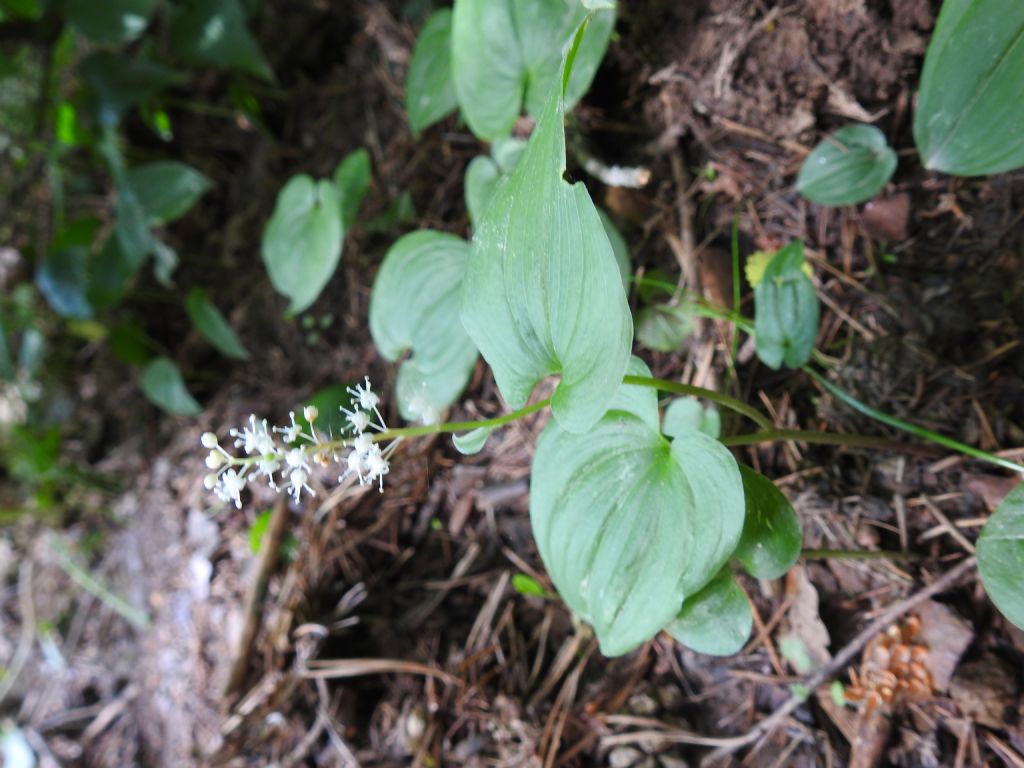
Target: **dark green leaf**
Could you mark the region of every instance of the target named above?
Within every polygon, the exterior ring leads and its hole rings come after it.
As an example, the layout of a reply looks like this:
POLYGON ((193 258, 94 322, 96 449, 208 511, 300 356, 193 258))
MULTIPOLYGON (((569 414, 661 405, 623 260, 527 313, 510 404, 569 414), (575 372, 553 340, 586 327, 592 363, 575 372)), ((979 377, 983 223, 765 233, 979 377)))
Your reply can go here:
POLYGON ((132 168, 126 172, 125 182, 141 205, 147 225, 151 226, 170 222, 185 214, 212 185, 204 175, 189 166, 179 162, 168 161, 150 163, 132 168))
POLYGON ((153 356, 154 351, 158 348, 155 342, 146 335, 139 325, 132 321, 123 321, 110 328, 107 339, 108 343, 116 357, 126 363, 133 365, 142 365, 149 361, 153 356))
POLYGON ((372 171, 370 157, 366 149, 360 148, 347 155, 338 166, 335 172, 334 179, 341 201, 341 210, 343 229, 347 232, 356 222, 360 206, 370 186, 372 171))
POLYGON ((738 542, 743 523, 742 482, 733 457, 726 447, 699 432, 670 444, 657 432, 657 402, 648 399, 646 409, 630 397, 633 406, 647 412, 645 418, 631 411, 610 410, 587 434, 569 434, 553 419, 541 435, 535 455, 531 488, 531 520, 539 552, 560 595, 578 616, 593 625, 603 653, 610 656, 624 654, 649 639, 675 619, 686 599, 698 593, 720 570, 738 542))
POLYGON ((145 31, 152 13, 156 6, 156 0, 63 0, 63 10, 68 20, 79 32, 96 42, 116 44, 123 43, 136 39, 145 31))
POLYGON ((115 126, 126 111, 137 104, 153 96, 165 88, 184 83, 187 78, 180 73, 144 58, 135 58, 103 51, 92 54, 78 67, 83 80, 89 88, 98 121, 105 126, 115 126))
POLYGON ((726 656, 738 653, 750 638, 753 622, 753 616, 748 600, 732 574, 726 568, 697 594, 687 599, 675 620, 665 628, 680 643, 700 653, 718 656, 726 656))
POLYGON ((187 63, 198 66, 211 66, 238 70, 269 80, 273 80, 273 74, 257 43, 247 28, 244 11, 238 0, 185 0, 171 18, 170 33, 175 51, 187 63))
POLYGON ((803 271, 804 257, 802 241, 796 240, 779 250, 768 264, 763 277, 754 290, 756 349, 758 357, 772 369, 778 369, 783 363, 789 368, 798 368, 810 359, 818 331, 820 307, 813 283, 803 271))
MULTIPOLYGON (((303 405, 311 405, 316 407, 319 413, 315 426, 319 432, 337 436, 349 430, 350 424, 339 408, 343 407, 347 409, 351 407, 351 395, 344 384, 330 386, 319 391, 305 401, 303 405)), ((309 424, 301 413, 296 413, 297 422, 303 425, 303 431, 309 432, 309 424)))
POLYGON ((235 359, 244 360, 249 358, 249 354, 227 321, 201 288, 193 288, 187 296, 185 302, 186 310, 193 325, 199 333, 225 356, 235 359))
POLYGON ((341 255, 344 232, 341 219, 341 204, 336 186, 330 181, 315 182, 310 176, 300 175, 293 177, 279 193, 274 211, 265 228, 262 241, 262 255, 272 283, 278 292, 290 299, 289 312, 296 313, 305 310, 314 302, 334 273, 341 255))
POLYGON ((129 257, 120 244, 120 240, 115 234, 109 237, 103 246, 89 264, 88 299, 95 310, 102 311, 111 309, 120 302, 131 280, 138 271, 144 260, 129 257))
POLYGON ((406 76, 405 89, 406 109, 414 135, 458 108, 451 72, 451 37, 452 13, 450 9, 440 9, 431 15, 425 24, 416 43, 406 76))
POLYGON ((897 167, 897 156, 889 146, 883 133, 876 126, 856 124, 842 128, 818 144, 803 163, 797 181, 797 190, 811 202, 830 206, 853 205, 869 200, 879 193, 891 177, 897 167))
POLYGON ((947 0, 943 4, 924 62, 913 127, 918 150, 927 168, 964 176, 992 174, 1024 167, 1024 76, 1024 4, 1016 0, 947 0))
POLYGON ((476 363, 477 350, 459 320, 459 294, 470 248, 466 241, 446 233, 423 230, 401 237, 388 251, 375 280, 370 301, 369 327, 375 343, 385 359, 396 361, 410 351, 412 355, 401 363, 396 384, 399 410, 404 419, 429 423, 436 421, 442 411, 455 402, 464 389, 476 363))
POLYGON ((562 374, 552 399, 552 412, 561 425, 571 431, 584 432, 600 418, 619 386, 630 354, 632 324, 618 266, 596 209, 583 185, 564 182, 565 152, 561 90, 556 84, 549 104, 538 121, 527 147, 509 178, 498 186, 477 230, 463 288, 462 318, 465 328, 493 370, 500 391, 512 408, 523 407, 538 380, 554 373, 562 374))
POLYGON ((9 15, 25 18, 33 19, 37 19, 41 17, 43 12, 43 4, 42 0, 0 0, 0 10, 9 15))
POLYGON ((678 350, 684 339, 694 332, 694 315, 692 307, 685 303, 669 304, 648 305, 637 314, 636 329, 637 340, 649 349, 664 352, 673 352, 678 350))
POLYGON ((746 505, 746 516, 740 542, 735 554, 749 574, 759 579, 775 579, 786 573, 798 559, 802 544, 802 532, 799 519, 785 495, 767 478, 741 463, 739 467, 743 482, 746 505))
POLYGON ((53 310, 63 317, 74 319, 90 319, 94 313, 87 296, 87 265, 90 249, 99 224, 96 220, 87 219, 73 223, 55 239, 36 273, 36 285, 53 310))
POLYGON ((999 506, 982 529, 977 545, 978 566, 985 590, 1000 611, 1017 627, 1024 629, 1024 484, 1019 484, 1008 495, 999 506))
POLYGON ((201 408, 188 391, 178 368, 171 360, 165 357, 160 357, 147 364, 143 371, 140 386, 145 395, 152 403, 170 414, 194 416, 201 412, 201 408))
MULTIPOLYGON (((452 33, 452 71, 458 102, 472 131, 481 138, 492 140, 508 135, 521 111, 524 102, 529 113, 539 117, 562 76, 563 50, 588 12, 577 0, 538 0, 534 2, 517 2, 513 0, 455 0, 452 33)), ((605 10, 596 14, 588 27, 576 57, 566 96, 567 109, 571 107, 589 87, 606 49, 614 25, 615 11, 605 10)))

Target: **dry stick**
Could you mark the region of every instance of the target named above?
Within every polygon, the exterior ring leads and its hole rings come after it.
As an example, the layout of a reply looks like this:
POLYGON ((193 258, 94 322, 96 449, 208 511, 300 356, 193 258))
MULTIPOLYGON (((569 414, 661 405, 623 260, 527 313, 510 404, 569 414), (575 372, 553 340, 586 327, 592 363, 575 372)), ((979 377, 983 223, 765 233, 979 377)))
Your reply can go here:
MULTIPOLYGON (((970 556, 932 583, 905 599, 891 606, 847 644, 827 665, 807 678, 801 685, 809 694, 849 664, 857 653, 874 637, 886 629, 907 613, 923 602, 953 586, 965 573, 976 565, 976 557, 970 556)), ((752 743, 778 726, 807 700, 807 695, 794 695, 781 707, 742 736, 721 740, 720 746, 705 759, 709 762, 727 755, 752 743)))
POLYGON ((263 600, 271 573, 277 562, 289 515, 287 504, 283 495, 278 500, 273 508, 268 526, 262 542, 259 561, 247 595, 243 613, 244 622, 223 694, 227 696, 238 690, 244 681, 247 665, 260 624, 263 600))

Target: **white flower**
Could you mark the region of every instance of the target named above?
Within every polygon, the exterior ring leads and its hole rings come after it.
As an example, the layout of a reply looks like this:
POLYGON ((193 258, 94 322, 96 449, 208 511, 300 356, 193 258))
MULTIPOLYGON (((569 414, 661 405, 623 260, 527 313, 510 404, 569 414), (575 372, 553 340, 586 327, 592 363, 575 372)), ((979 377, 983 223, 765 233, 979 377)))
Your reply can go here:
POLYGON ((214 490, 217 495, 225 501, 230 501, 234 503, 237 508, 241 508, 240 492, 246 487, 246 477, 237 473, 234 469, 227 469, 219 476, 219 484, 214 490))
POLYGON ((292 496, 295 503, 299 502, 303 490, 306 490, 311 496, 315 495, 313 489, 307 484, 308 474, 303 468, 294 468, 289 475, 289 483, 286 489, 292 496))
POLYGON ((373 445, 373 440, 371 434, 363 433, 356 437, 353 442, 353 449, 361 455, 367 455, 370 451, 373 445))
POLYGON ((307 471, 309 470, 306 454, 303 448, 295 448, 288 451, 285 455, 285 461, 288 467, 294 470, 300 468, 307 471))
POLYGON ((300 433, 301 425, 297 424, 295 420, 295 413, 289 411, 290 425, 283 427, 274 427, 273 431, 281 434, 284 443, 289 444, 296 441, 300 433))
POLYGON ((365 479, 365 484, 371 484, 375 479, 379 481, 379 490, 383 493, 383 476, 389 473, 389 462, 383 455, 379 446, 375 443, 369 452, 365 457, 367 472, 365 479))
POLYGON ((360 484, 364 484, 363 472, 366 472, 366 464, 363 457, 363 454, 354 449, 347 457, 347 468, 345 473, 339 477, 339 482, 341 482, 350 475, 354 474, 358 477, 360 484))
POLYGON ((357 400, 362 409, 366 411, 375 411, 379 402, 379 396, 373 392, 368 375, 364 379, 364 385, 356 385, 355 389, 349 388, 347 390, 354 398, 354 402, 357 400))
POLYGON ((242 448, 247 455, 260 454, 271 454, 277 452, 277 447, 272 436, 269 431, 267 419, 257 423, 255 415, 250 415, 249 419, 250 427, 244 429, 240 432, 236 429, 232 429, 230 433, 236 439, 234 445, 242 448))
POLYGON ((317 420, 319 413, 318 408, 314 405, 306 405, 303 410, 303 416, 307 422, 311 425, 317 420))

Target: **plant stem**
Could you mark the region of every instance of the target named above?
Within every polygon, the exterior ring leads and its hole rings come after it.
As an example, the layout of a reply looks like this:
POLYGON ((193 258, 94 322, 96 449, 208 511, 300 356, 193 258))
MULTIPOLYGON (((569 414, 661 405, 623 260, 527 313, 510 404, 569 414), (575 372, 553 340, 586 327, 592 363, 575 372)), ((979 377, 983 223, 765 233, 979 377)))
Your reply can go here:
POLYGON ((441 433, 448 433, 470 431, 482 428, 495 428, 512 422, 543 409, 551 404, 549 398, 500 416, 489 419, 473 421, 441 423, 408 427, 389 429, 374 435, 374 442, 388 441, 396 438, 415 437, 441 433))
POLYGON ((863 403, 850 394, 829 381, 815 370, 806 365, 801 368, 833 396, 860 413, 882 423, 956 452, 1023 474, 1024 468, 1021 464, 1007 460, 990 453, 888 415, 863 403))
POLYGON ((678 394, 704 398, 743 415, 755 422, 758 426, 765 430, 773 429, 771 422, 763 415, 754 408, 735 398, 715 391, 668 380, 649 377, 626 375, 623 380, 624 384, 648 387, 678 394))
POLYGON ((918 560, 922 557, 917 553, 884 551, 827 549, 803 549, 800 556, 804 559, 831 559, 878 560, 918 560))

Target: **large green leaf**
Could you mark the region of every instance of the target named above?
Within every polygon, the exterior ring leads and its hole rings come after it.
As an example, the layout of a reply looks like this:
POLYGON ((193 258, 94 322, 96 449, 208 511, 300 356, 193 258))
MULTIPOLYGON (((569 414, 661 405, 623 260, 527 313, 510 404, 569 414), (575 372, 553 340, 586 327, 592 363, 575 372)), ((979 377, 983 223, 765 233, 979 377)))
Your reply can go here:
POLYGON ((429 17, 419 35, 410 61, 405 83, 405 97, 406 109, 412 131, 416 134, 458 108, 451 70, 451 41, 452 13, 450 9, 440 9, 429 17))
POLYGON ((273 78, 272 72, 257 43, 247 28, 244 11, 238 0, 185 0, 172 15, 170 32, 175 52, 190 64, 200 66, 212 66, 238 70, 269 80, 273 78))
POLYGON ((143 57, 134 58, 106 51, 100 51, 91 55, 82 62, 78 70, 90 91, 90 95, 97 118, 102 125, 115 126, 126 111, 137 104, 153 96, 165 88, 183 83, 188 79, 185 75, 143 57))
POLYGON ((666 631, 682 644, 700 653, 718 656, 728 656, 739 652, 750 637, 753 623, 753 616, 749 602, 732 573, 725 568, 697 594, 687 599, 677 617, 666 627, 666 631))
POLYGON ((775 579, 786 573, 799 557, 802 543, 802 532, 799 519, 785 495, 767 478, 748 467, 740 465, 746 503, 746 516, 741 538, 735 554, 749 574, 759 579, 775 579))
POLYGON ((769 368, 778 369, 782 364, 795 369, 810 359, 818 331, 820 307, 813 283, 803 270, 804 260, 803 241, 795 240, 778 251, 765 269, 764 276, 755 288, 755 334, 757 355, 769 368))
POLYGON ((346 232, 355 224, 361 204, 371 184, 371 163, 369 154, 365 148, 360 148, 346 155, 335 170, 334 179, 341 201, 341 213, 343 228, 346 232))
POLYGON ((564 108, 560 86, 556 86, 525 151, 509 178, 497 187, 476 233, 463 289, 462 317, 464 326, 491 367, 501 393, 513 408, 524 405, 537 382, 549 374, 562 375, 552 399, 553 415, 566 430, 584 432, 600 418, 617 389, 629 358, 632 323, 616 260, 599 215, 583 184, 565 183, 564 108))
POLYGON ((341 203, 335 184, 325 180, 317 182, 307 175, 298 175, 291 178, 278 195, 274 211, 265 228, 262 241, 262 255, 272 283, 279 292, 290 299, 289 311, 295 313, 303 311, 313 303, 332 276, 340 259, 344 233, 341 218, 341 203))
POLYGON ((459 293, 470 249, 469 244, 454 235, 423 229, 400 238, 387 253, 376 278, 371 296, 369 322, 371 334, 382 356, 394 362, 410 351, 412 356, 402 362, 396 385, 400 413, 406 420, 435 421, 440 412, 456 401, 468 382, 477 358, 477 349, 463 328, 459 316, 459 293))
POLYGON ((657 432, 657 401, 646 394, 627 400, 631 411, 611 410, 587 434, 569 434, 553 419, 540 436, 533 465, 530 515, 539 552, 560 595, 578 616, 593 625, 604 655, 622 655, 654 636, 677 616, 686 599, 698 593, 718 572, 739 541, 744 515, 742 484, 735 460, 724 445, 699 432, 670 443, 657 432))
POLYGON ((1024 483, 1015 487, 999 506, 982 529, 977 545, 978 566, 985 589, 999 610, 1017 627, 1024 629, 1024 483))
POLYGON ((225 356, 240 360, 248 359, 249 354, 223 315, 211 301, 204 290, 200 288, 193 288, 188 294, 185 300, 186 311, 193 325, 200 334, 225 356))
POLYGON ((180 162, 166 161, 149 163, 129 169, 125 175, 125 183, 138 200, 144 212, 146 223, 151 226, 170 222, 185 214, 211 186, 211 182, 200 172, 180 162))
POLYGON ((80 32, 95 42, 116 44, 134 40, 142 34, 156 5, 156 0, 63 0, 63 10, 70 23, 80 32))
POLYGON ((1024 167, 1024 4, 1016 0, 945 0, 925 58, 913 129, 918 150, 927 168, 964 176, 991 174, 1024 167))
MULTIPOLYGON (((564 48, 588 12, 578 0, 455 0, 452 35, 452 71, 459 104, 470 128, 479 137, 490 140, 508 135, 525 104, 531 114, 539 116, 544 109, 550 94, 561 78, 564 48)), ((614 25, 614 10, 605 10, 596 13, 580 45, 566 94, 568 109, 587 91, 605 51, 614 25)))
POLYGON ((853 205, 869 200, 879 193, 891 177, 897 166, 897 155, 888 144, 884 134, 876 126, 856 124, 843 127, 817 145, 803 163, 797 181, 797 190, 811 202, 831 206, 853 205))
POLYGON ((171 360, 165 357, 159 357, 145 366, 139 385, 148 400, 170 414, 195 416, 201 412, 201 408, 188 391, 178 368, 171 360))

